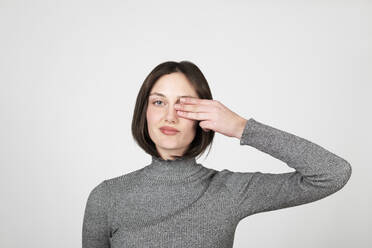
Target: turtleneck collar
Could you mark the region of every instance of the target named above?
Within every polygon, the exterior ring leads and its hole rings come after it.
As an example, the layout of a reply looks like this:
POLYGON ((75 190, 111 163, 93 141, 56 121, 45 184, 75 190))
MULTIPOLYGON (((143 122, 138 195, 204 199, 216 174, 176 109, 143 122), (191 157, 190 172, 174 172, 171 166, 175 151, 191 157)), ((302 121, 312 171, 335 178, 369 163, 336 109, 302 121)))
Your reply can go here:
POLYGON ((160 157, 152 156, 152 160, 150 165, 145 166, 143 172, 150 178, 161 180, 168 180, 172 181, 185 180, 191 179, 193 175, 195 175, 203 169, 202 165, 197 163, 195 157, 187 158, 183 157, 172 160, 168 159, 165 160, 160 157))

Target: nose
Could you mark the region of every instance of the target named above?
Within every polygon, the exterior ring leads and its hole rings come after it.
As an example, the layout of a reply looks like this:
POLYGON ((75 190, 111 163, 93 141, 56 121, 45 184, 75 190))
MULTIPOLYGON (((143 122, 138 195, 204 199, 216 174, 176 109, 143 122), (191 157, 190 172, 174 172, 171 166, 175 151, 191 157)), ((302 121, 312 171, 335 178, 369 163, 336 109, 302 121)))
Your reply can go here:
POLYGON ((167 111, 166 112, 166 117, 165 117, 167 121, 171 122, 175 122, 178 118, 177 114, 176 110, 177 111, 174 106, 175 105, 169 105, 169 107, 167 111))

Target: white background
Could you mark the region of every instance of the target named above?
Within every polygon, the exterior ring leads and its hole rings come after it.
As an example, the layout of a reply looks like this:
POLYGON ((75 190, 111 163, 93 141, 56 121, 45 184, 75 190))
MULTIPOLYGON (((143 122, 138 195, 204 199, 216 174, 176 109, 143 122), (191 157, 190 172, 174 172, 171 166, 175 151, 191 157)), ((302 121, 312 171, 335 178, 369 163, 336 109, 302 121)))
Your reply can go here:
MULTIPOLYGON (((338 192, 322 200, 299 206, 250 216, 240 222, 235 233, 234 247, 282 247, 288 248, 371 247, 371 236, 366 229, 371 228, 372 190, 370 184, 371 166, 371 108, 372 56, 371 44, 372 4, 368 1, 229 1, 94 1, 70 0, 56 1, 38 0, 34 1, 0 0, 0 190, 0 247, 62 247, 81 247, 81 232, 84 209, 89 192, 101 181, 134 171, 148 164, 151 158, 135 144, 130 131, 135 101, 140 87, 147 74, 157 65, 168 60, 188 60, 197 64, 207 78, 214 98, 245 118, 252 117, 256 120, 315 142, 351 163, 353 172, 348 184, 338 192)), ((207 167, 221 170, 225 168, 235 171, 289 172, 293 170, 280 161, 251 147, 239 145, 239 140, 217 133, 209 157, 204 156, 197 161, 207 167)))

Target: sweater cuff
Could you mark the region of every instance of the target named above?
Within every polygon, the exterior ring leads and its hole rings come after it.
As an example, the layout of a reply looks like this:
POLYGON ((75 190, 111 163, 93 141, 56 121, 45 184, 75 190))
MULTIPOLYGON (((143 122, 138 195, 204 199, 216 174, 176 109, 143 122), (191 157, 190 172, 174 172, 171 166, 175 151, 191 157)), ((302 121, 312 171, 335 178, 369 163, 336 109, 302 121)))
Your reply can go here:
POLYGON ((250 143, 250 136, 259 123, 254 119, 253 118, 249 118, 244 128, 242 135, 240 139, 240 145, 249 145, 250 143))

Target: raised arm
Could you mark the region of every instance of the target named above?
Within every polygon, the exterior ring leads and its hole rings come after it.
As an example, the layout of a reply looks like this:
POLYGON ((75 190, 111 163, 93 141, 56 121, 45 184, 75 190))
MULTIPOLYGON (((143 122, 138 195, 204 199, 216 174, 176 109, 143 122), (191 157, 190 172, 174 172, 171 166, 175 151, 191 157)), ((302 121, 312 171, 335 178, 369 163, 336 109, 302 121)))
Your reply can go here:
POLYGON ((89 195, 86 205, 83 222, 82 233, 82 248, 109 248, 110 246, 109 237, 110 231, 108 223, 107 213, 108 205, 109 205, 108 194, 106 187, 106 183, 107 182, 103 181, 92 190, 89 195))
POLYGON ((284 162, 290 167, 295 169, 294 172, 275 174, 271 173, 253 172, 233 172, 228 170, 224 170, 226 174, 226 184, 232 194, 235 204, 236 213, 240 219, 250 215, 262 212, 291 207, 315 201, 323 198, 334 193, 339 190, 346 184, 350 177, 352 172, 351 165, 344 159, 336 155, 322 147, 308 140, 259 122, 251 118, 246 123, 240 139, 240 145, 249 145, 278 159, 284 162))

